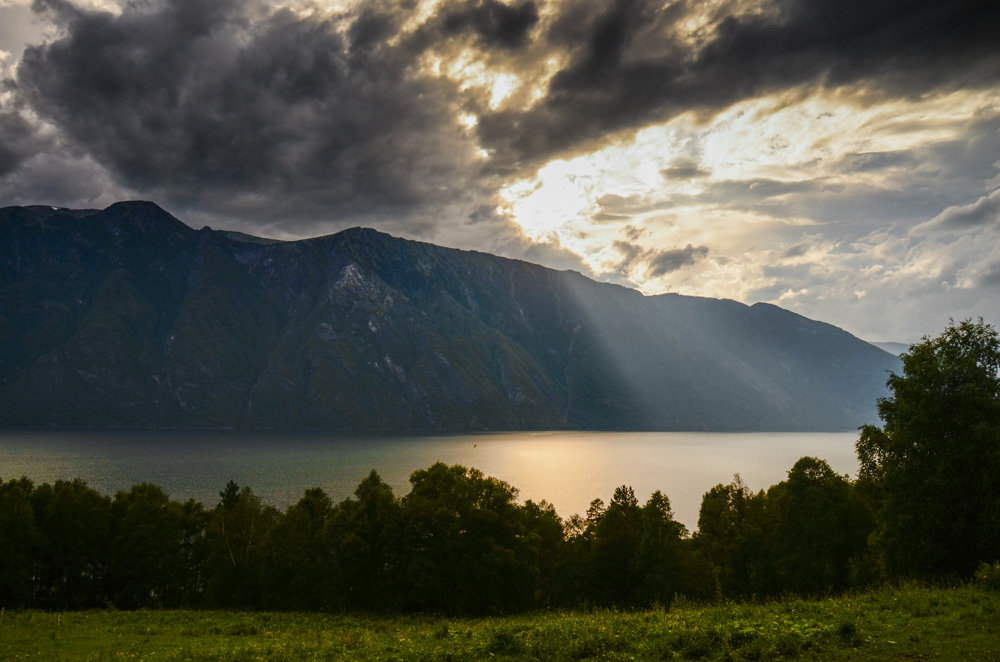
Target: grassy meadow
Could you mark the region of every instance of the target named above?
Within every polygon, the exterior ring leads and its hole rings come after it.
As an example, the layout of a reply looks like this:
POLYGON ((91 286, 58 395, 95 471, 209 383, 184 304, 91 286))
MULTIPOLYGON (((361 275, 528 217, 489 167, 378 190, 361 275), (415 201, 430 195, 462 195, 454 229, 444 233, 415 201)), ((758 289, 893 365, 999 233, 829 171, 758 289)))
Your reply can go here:
POLYGON ((0 660, 441 660, 520 659, 531 660, 651 660, 672 659, 719 660, 819 659, 824 660, 1000 660, 1000 593, 976 587, 936 588, 904 585, 819 600, 791 599, 766 603, 676 604, 671 608, 623 612, 607 611, 543 612, 507 617, 475 618, 349 616, 309 613, 154 610, 148 611, 6 612, 0 621, 0 660))

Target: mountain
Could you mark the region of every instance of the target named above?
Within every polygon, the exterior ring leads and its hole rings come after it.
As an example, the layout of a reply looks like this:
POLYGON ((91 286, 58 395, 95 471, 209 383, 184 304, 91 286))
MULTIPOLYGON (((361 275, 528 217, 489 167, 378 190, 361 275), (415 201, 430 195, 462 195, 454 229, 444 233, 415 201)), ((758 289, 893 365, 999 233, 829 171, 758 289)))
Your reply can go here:
POLYGON ((891 354, 898 356, 903 353, 908 351, 911 345, 909 343, 889 342, 871 342, 871 344, 891 354))
POLYGON ((874 406, 890 370, 899 371, 899 359, 835 327, 768 305, 674 295, 645 296, 634 290, 516 260, 400 239, 369 229, 356 228, 319 238, 284 243, 231 232, 190 228, 151 202, 122 202, 101 210, 71 210, 37 206, 0 208, 0 426, 291 427, 400 430, 472 430, 570 428, 697 430, 847 430, 874 419, 874 406))

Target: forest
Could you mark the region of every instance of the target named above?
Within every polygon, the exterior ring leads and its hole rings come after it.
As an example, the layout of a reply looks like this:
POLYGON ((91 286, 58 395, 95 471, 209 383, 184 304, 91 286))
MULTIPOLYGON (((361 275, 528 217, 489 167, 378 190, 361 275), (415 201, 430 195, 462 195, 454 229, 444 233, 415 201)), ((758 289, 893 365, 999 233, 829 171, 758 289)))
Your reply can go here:
POLYGON ((438 464, 412 473, 409 493, 398 497, 374 470, 357 487, 353 497, 335 504, 322 489, 312 488, 283 512, 265 503, 248 487, 231 482, 221 488, 216 505, 173 500, 157 485, 141 484, 107 497, 75 479, 36 485, 26 478, 2 480, 0 490, 0 607, 62 610, 87 608, 208 607, 396 613, 493 614, 557 607, 613 606, 618 608, 664 606, 679 598, 705 601, 790 595, 818 596, 899 579, 969 579, 980 565, 1000 560, 1000 341, 992 326, 971 320, 951 324, 938 338, 926 338, 903 355, 903 373, 888 378, 889 395, 877 403, 883 425, 862 427, 857 444, 860 472, 856 481, 835 472, 821 458, 803 457, 789 469, 786 480, 754 494, 737 477, 704 493, 695 533, 675 522, 668 497, 657 490, 642 504, 628 485, 617 488, 607 503, 595 498, 586 513, 562 520, 548 503, 519 502, 516 488, 471 468, 438 464))

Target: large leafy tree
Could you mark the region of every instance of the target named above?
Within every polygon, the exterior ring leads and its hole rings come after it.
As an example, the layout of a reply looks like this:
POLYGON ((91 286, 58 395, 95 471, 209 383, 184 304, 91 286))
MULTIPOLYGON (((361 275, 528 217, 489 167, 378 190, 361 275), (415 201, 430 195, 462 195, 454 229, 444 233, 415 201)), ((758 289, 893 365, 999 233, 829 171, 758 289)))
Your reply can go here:
POLYGON ((160 606, 174 607, 194 601, 198 593, 201 558, 198 549, 202 544, 204 518, 201 507, 192 500, 185 504, 171 500, 159 486, 145 483, 118 493, 112 503, 111 550, 108 574, 108 585, 110 596, 116 605, 129 608, 160 606))
POLYGON ((352 499, 345 500, 338 505, 324 531, 324 538, 334 560, 327 582, 333 606, 371 611, 393 611, 401 604, 406 584, 402 581, 403 563, 401 555, 402 518, 400 501, 376 471, 372 470, 359 484, 352 499))
POLYGON ((25 477, 15 481, 0 482, 0 559, 4 559, 0 566, 0 608, 32 606, 35 578, 38 574, 37 561, 41 544, 41 535, 38 531, 29 497, 34 488, 30 480, 25 477))
POLYGON ((994 328, 980 320, 951 323, 938 338, 925 338, 903 355, 903 375, 890 375, 887 385, 892 393, 877 404, 883 427, 864 426, 857 444, 862 479, 875 485, 876 529, 873 540, 890 575, 925 576, 948 574, 968 575, 980 561, 1000 558, 1000 341, 994 328))
POLYGON ((704 494, 699 511, 698 530, 694 537, 697 548, 716 569, 720 591, 725 595, 762 595, 771 592, 767 550, 768 546, 765 516, 766 496, 764 492, 753 493, 737 474, 729 485, 718 484, 704 494))
POLYGON ((35 581, 37 585, 36 606, 54 609, 72 609, 102 604, 105 599, 104 586, 111 549, 111 500, 88 487, 81 479, 69 481, 57 480, 53 485, 43 484, 30 492, 30 500, 40 538, 38 555, 35 565, 35 581))
POLYGON ((593 573, 588 571, 595 544, 597 525, 606 510, 603 500, 595 497, 590 503, 585 518, 575 513, 563 523, 562 539, 556 561, 554 573, 555 597, 558 603, 574 605, 590 597, 593 592, 593 573))
POLYGON ((847 478, 838 474, 823 460, 812 457, 802 457, 789 471, 787 480, 768 489, 766 509, 772 589, 776 593, 788 591, 800 594, 818 594, 846 589, 851 581, 852 561, 860 560, 866 549, 866 538, 871 529, 866 510, 854 495, 854 488, 847 478))
POLYGON ((640 584, 640 577, 636 567, 640 540, 642 535, 642 512, 633 489, 629 486, 624 485, 617 488, 607 509, 596 520, 591 550, 590 585, 592 597, 601 604, 625 605, 637 601, 640 584))
POLYGON ((209 517, 207 528, 209 563, 209 579, 205 590, 211 603, 222 606, 255 607, 261 604, 265 558, 263 554, 269 533, 281 519, 281 513, 271 506, 267 506, 249 487, 241 488, 231 480, 220 494, 221 500, 209 517))
POLYGON ((687 533, 686 528, 675 520, 669 499, 657 489, 641 509, 641 533, 637 553, 637 566, 641 587, 641 598, 644 603, 658 602, 665 605, 672 600, 675 594, 682 592, 683 580, 681 563, 682 551, 682 539, 687 533))
POLYGON ((323 533, 333 513, 333 505, 328 495, 320 488, 306 489, 302 498, 290 507, 270 531, 264 555, 267 570, 264 574, 265 604, 272 608, 317 610, 328 606, 326 591, 329 555, 323 533))
POLYGON ((528 551, 525 555, 526 563, 532 573, 532 583, 536 586, 533 598, 537 606, 549 606, 557 591, 558 575, 561 553, 564 545, 563 524, 553 505, 543 500, 538 503, 528 500, 521 509, 524 532, 523 539, 528 551))
POLYGON ((505 612, 523 608, 530 604, 534 594, 533 577, 538 575, 531 566, 531 551, 526 544, 523 513, 516 503, 517 491, 507 483, 484 475, 478 470, 438 463, 426 469, 414 472, 410 477, 411 491, 401 502, 404 522, 404 544, 408 557, 406 577, 411 589, 411 606, 421 609, 448 612, 505 612))

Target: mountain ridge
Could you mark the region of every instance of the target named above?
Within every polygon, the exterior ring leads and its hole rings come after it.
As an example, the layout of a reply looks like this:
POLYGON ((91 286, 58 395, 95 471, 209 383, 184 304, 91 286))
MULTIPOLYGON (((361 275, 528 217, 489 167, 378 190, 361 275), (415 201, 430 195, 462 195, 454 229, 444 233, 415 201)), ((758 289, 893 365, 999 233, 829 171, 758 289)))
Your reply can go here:
POLYGON ((774 306, 669 294, 646 296, 637 291, 528 262, 398 238, 369 228, 354 228, 312 239, 280 241, 206 228, 195 230, 151 202, 119 202, 101 211, 9 206, 0 210, 0 425, 38 425, 168 427, 302 427, 385 430, 479 430, 559 428, 711 430, 850 429, 871 421, 889 369, 898 371, 898 359, 838 328, 774 306))
POLYGON ((873 345, 891 354, 898 356, 905 352, 907 352, 912 345, 911 343, 905 343, 889 341, 868 341, 873 345))

